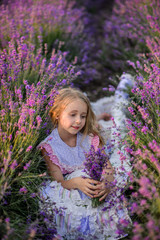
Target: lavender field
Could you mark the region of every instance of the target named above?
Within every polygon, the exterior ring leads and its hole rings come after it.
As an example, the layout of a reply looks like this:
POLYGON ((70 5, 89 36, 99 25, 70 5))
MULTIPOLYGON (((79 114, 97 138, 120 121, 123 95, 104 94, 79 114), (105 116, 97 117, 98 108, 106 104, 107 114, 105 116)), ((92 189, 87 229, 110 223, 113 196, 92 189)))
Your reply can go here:
MULTIPOLYGON (((49 109, 53 102, 59 87, 68 86, 75 86, 86 92, 91 100, 95 101, 102 96, 108 96, 115 94, 108 89, 117 87, 121 75, 125 72, 134 76, 135 86, 128 90, 130 101, 127 114, 128 119, 126 124, 127 134, 123 141, 126 146, 126 150, 131 159, 132 171, 128 172, 129 180, 129 185, 123 197, 128 206, 133 224, 125 240, 160 240, 160 234, 160 2, 156 0, 136 0, 94 1, 93 6, 90 0, 21 0, 7 1, 0 1, 0 128, 0 237, 4 240, 30 240, 34 239, 43 240, 52 240, 56 232, 56 228, 52 225, 52 212, 42 212, 39 207, 40 199, 39 190, 48 178, 45 165, 40 153, 35 147, 49 134, 51 127, 48 114, 49 109)), ((119 223, 127 227, 123 220, 119 223)))

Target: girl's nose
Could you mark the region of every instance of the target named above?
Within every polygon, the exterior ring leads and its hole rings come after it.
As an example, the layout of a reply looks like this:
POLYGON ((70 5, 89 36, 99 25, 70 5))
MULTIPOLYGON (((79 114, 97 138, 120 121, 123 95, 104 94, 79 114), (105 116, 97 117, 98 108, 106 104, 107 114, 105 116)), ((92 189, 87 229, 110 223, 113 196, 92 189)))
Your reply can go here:
POLYGON ((76 123, 80 123, 81 122, 81 118, 79 117, 76 118, 76 123))

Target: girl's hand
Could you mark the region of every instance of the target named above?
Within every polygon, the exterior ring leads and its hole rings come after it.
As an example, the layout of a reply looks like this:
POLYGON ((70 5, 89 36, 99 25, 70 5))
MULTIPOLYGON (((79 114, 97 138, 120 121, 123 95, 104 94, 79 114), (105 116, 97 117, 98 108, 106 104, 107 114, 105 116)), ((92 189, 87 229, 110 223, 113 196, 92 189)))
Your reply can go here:
POLYGON ((96 195, 94 194, 98 194, 98 190, 97 186, 99 186, 100 182, 89 178, 77 177, 75 178, 76 188, 77 188, 83 192, 83 193, 92 198, 96 195))
POLYGON ((97 197, 99 197, 99 201, 101 201, 105 199, 110 192, 110 188, 107 188, 105 182, 101 182, 96 186, 98 191, 98 192, 99 193, 94 195, 95 199, 97 197))

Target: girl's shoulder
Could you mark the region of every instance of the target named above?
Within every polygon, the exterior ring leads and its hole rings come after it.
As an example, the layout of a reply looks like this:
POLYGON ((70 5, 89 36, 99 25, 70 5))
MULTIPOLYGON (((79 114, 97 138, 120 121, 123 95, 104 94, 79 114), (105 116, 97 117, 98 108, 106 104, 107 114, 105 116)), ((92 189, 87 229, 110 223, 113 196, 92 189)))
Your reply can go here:
POLYGON ((87 139, 89 143, 90 147, 91 145, 94 146, 94 147, 96 151, 99 146, 100 142, 99 136, 97 135, 93 135, 92 133, 88 135, 87 134, 87 139))
POLYGON ((56 140, 56 133, 55 129, 53 130, 52 131, 45 139, 41 141, 39 145, 38 144, 37 148, 41 148, 42 146, 42 145, 46 144, 50 144, 56 140))
POLYGON ((93 135, 91 136, 90 137, 91 145, 94 146, 95 150, 97 150, 98 146, 99 148, 100 140, 98 135, 93 135))

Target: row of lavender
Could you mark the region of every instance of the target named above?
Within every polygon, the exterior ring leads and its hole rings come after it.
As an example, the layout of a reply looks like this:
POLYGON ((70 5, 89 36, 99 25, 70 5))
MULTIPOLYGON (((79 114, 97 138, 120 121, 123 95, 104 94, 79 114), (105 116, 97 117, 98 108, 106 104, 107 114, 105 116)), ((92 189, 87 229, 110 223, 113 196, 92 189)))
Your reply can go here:
MULTIPOLYGON (((113 58, 120 63, 114 66, 118 67, 119 66, 123 68, 124 60, 128 60, 129 65, 133 68, 136 82, 135 86, 130 93, 131 99, 131 103, 129 107, 129 119, 127 123, 128 131, 128 135, 126 141, 127 147, 126 149, 131 156, 132 164, 133 167, 132 172, 128 173, 132 182, 129 193, 131 194, 130 200, 132 204, 130 208, 133 215, 133 227, 131 239, 135 240, 146 239, 144 240, 160 239, 160 186, 159 182, 160 172, 160 94, 160 12, 160 2, 155 0, 153 1, 137 0, 124 2, 117 0, 117 8, 114 9, 115 13, 111 21, 106 23, 112 28, 114 33, 111 45, 112 45, 115 51, 111 52, 118 58, 113 58)), ((110 45, 110 38, 108 34, 107 43, 110 45)))
MULTIPOLYGON (((71 84, 79 78, 81 66, 76 65, 76 56, 81 56, 83 63, 87 56, 88 49, 92 43, 92 39, 87 39, 83 18, 85 10, 73 8, 74 2, 64 0, 58 1, 42 0, 38 1, 28 0, 26 1, 16 1, 5 6, 1 6, 0 16, 1 36, 0 40, 1 52, 0 64, 1 84, 0 100, 1 108, 1 129, 0 134, 1 140, 0 147, 1 151, 0 196, 2 204, 0 209, 1 221, 0 231, 4 239, 20 239, 25 233, 26 239, 52 239, 56 230, 51 228, 46 228, 50 220, 46 214, 38 211, 38 188, 45 178, 45 168, 40 155, 35 148, 47 132, 45 126, 49 124, 47 118, 48 109, 52 102, 59 86, 71 84)), ((159 176, 160 172, 159 159, 160 145, 159 131, 160 127, 159 118, 160 114, 159 105, 160 98, 159 59, 160 48, 159 43, 160 30, 159 25, 159 5, 158 1, 137 0, 124 2, 116 0, 111 17, 106 19, 104 27, 105 37, 98 54, 101 64, 112 73, 118 74, 128 69, 136 76, 136 86, 130 94, 133 100, 129 108, 130 114, 130 121, 128 121, 128 129, 127 150, 133 158, 133 172, 129 174, 133 184, 131 188, 131 210, 134 215, 132 236, 133 240, 140 239, 159 239, 160 203, 160 195, 159 176), (134 72, 127 62, 134 67, 134 72)), ((88 71, 84 67, 83 71, 88 71)))

